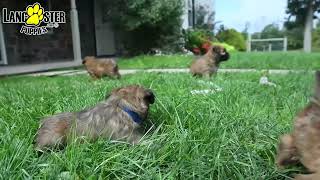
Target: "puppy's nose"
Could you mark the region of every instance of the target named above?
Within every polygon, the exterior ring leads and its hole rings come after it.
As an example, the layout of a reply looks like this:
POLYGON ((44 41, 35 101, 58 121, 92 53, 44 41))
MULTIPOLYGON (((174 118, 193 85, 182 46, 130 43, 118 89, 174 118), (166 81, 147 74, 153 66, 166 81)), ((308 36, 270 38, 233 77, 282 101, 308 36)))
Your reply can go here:
POLYGON ((146 97, 150 104, 153 104, 155 101, 155 96, 152 90, 148 89, 147 91, 146 89, 146 97))

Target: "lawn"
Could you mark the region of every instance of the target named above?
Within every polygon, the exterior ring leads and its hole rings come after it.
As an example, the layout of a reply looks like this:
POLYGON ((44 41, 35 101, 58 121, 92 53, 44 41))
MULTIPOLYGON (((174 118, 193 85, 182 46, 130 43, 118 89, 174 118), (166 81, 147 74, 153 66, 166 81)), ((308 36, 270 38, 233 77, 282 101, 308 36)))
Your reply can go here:
MULTIPOLYGON (((320 69, 320 53, 313 53, 309 54, 298 52, 289 52, 285 53, 281 52, 265 53, 258 52, 248 53, 240 52, 231 53, 231 59, 221 65, 221 68, 237 68, 246 69, 250 68, 259 69, 288 69, 311 70, 320 69)), ((120 69, 132 69, 139 68, 137 69, 156 68, 185 68, 189 67, 190 63, 195 58, 192 56, 172 55, 170 56, 140 56, 128 59, 120 59, 119 63, 120 69)))
POLYGON ((131 178, 148 179, 285 179, 289 176, 301 170, 296 168, 279 171, 274 164, 274 157, 278 137, 291 129, 293 117, 307 102, 312 91, 313 81, 313 73, 282 75, 271 75, 270 79, 278 85, 276 88, 259 86, 259 74, 253 73, 231 74, 219 74, 213 82, 224 90, 208 95, 191 95, 190 91, 196 89, 207 89, 208 85, 198 83, 198 79, 191 78, 190 74, 160 74, 156 73, 146 74, 141 73, 134 75, 125 75, 120 81, 106 79, 99 81, 92 82, 87 75, 81 75, 66 77, 11 77, 1 79, 0 84, 0 179, 55 179, 59 177, 63 179, 70 175, 74 178, 87 179, 127 179, 131 178), (130 84, 140 84, 153 89, 157 97, 155 104, 151 106, 149 119, 154 123, 155 128, 140 145, 132 146, 101 139, 94 143, 72 144, 68 146, 62 151, 48 153, 38 157, 33 148, 32 143, 41 117, 47 116, 64 111, 76 111, 93 105, 103 98, 111 89, 130 84))

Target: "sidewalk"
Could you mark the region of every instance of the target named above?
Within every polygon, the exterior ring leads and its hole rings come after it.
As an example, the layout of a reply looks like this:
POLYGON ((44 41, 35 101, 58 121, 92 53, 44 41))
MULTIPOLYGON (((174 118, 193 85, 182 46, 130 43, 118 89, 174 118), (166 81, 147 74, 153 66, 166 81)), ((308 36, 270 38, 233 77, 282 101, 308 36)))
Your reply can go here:
MULTIPOLYGON (((153 72, 172 73, 188 73, 190 69, 185 68, 183 69, 134 69, 120 70, 120 74, 132 74, 140 72, 144 72, 148 73, 153 72)), ((67 70, 63 71, 56 71, 46 72, 27 74, 30 76, 68 76, 81 74, 85 74, 88 73, 84 70, 67 70)), ((260 72, 265 71, 263 70, 249 69, 219 69, 218 72, 225 73, 241 73, 256 72, 260 72)), ((271 74, 282 74, 295 73, 312 72, 312 73, 315 71, 299 70, 265 70, 266 71, 267 71, 271 74)))

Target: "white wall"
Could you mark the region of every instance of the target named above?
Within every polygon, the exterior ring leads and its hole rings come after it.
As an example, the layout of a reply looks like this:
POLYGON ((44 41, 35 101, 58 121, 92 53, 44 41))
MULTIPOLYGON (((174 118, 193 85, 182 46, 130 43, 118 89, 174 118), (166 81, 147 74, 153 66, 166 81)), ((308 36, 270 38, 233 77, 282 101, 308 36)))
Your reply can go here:
POLYGON ((189 27, 188 16, 188 1, 192 1, 190 0, 184 0, 184 14, 182 16, 182 20, 183 20, 182 24, 182 28, 185 29, 187 29, 189 27))

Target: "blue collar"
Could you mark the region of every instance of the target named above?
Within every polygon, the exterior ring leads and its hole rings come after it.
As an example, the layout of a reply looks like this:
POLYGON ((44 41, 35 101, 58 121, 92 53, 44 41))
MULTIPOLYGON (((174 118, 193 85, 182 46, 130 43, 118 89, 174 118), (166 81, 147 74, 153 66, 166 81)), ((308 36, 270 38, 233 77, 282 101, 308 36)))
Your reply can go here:
POLYGON ((126 107, 123 107, 122 110, 126 112, 132 119, 132 120, 138 124, 141 124, 142 123, 142 119, 139 114, 133 111, 126 107))

